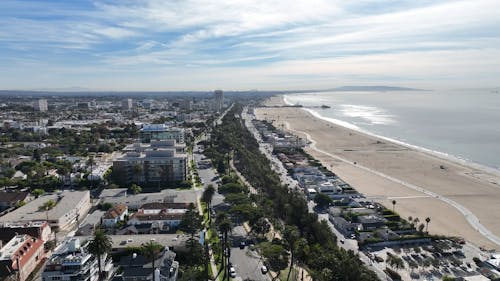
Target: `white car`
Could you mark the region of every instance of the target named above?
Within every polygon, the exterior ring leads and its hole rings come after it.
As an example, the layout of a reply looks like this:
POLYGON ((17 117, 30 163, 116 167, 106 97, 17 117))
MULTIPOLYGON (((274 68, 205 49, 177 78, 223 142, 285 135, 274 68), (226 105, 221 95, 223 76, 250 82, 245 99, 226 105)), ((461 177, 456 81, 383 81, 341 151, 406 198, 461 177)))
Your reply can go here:
POLYGON ((267 267, 263 265, 261 268, 261 270, 262 274, 266 274, 268 271, 267 267))
POLYGON ((234 267, 231 266, 229 272, 230 272, 230 276, 233 278, 237 277, 236 276, 236 272, 234 268, 234 267))

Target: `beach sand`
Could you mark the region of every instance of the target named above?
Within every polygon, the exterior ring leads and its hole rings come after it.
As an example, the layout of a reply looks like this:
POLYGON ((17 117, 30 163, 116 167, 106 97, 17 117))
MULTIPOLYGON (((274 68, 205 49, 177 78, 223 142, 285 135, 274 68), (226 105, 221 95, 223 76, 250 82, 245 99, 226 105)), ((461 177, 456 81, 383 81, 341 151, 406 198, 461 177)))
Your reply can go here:
MULTIPOLYGON (((403 217, 418 217, 422 223, 426 217, 430 217, 429 232, 433 234, 441 234, 462 237, 476 245, 491 249, 500 249, 500 246, 489 240, 468 223, 462 213, 446 202, 413 189, 409 185, 420 187, 452 200, 463 206, 473 213, 485 227, 495 235, 500 237, 500 178, 496 175, 446 159, 371 136, 322 120, 299 108, 257 108, 255 112, 258 119, 272 120, 275 126, 288 128, 292 133, 311 138, 318 150, 308 147, 307 151, 340 177, 369 198, 381 203, 392 209, 392 200, 397 200, 395 210, 403 217)), ((273 97, 268 101, 267 105, 283 105, 282 97, 273 97)))

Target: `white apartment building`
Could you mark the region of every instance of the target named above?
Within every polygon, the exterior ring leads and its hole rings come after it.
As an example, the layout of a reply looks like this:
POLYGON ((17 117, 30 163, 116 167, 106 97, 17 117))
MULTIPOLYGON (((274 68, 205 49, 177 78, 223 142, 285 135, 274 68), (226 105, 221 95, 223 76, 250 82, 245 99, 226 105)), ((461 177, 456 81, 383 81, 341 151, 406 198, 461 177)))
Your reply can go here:
POLYGON ((43 196, 31 201, 25 205, 1 217, 0 218, 0 223, 5 222, 27 222, 48 220, 51 227, 60 231, 71 230, 77 223, 77 221, 82 220, 87 214, 91 207, 90 196, 89 191, 63 191, 56 193, 50 194, 43 196), (56 205, 50 210, 45 211, 40 209, 43 204, 50 200, 56 201, 56 205))

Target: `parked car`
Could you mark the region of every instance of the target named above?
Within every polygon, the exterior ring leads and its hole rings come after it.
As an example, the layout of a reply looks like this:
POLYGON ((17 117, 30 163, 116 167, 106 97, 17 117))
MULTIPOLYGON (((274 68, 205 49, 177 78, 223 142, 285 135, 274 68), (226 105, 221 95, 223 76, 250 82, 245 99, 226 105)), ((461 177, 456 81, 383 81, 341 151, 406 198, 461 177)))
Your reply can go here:
POLYGON ((240 246, 239 244, 240 249, 244 249, 246 245, 244 241, 240 242, 240 246))
POLYGON ((266 274, 268 271, 267 267, 263 265, 261 268, 261 270, 262 274, 266 274))
POLYGON ((230 267, 230 271, 229 269, 230 275, 233 279, 234 278, 236 277, 236 272, 234 267, 230 267))

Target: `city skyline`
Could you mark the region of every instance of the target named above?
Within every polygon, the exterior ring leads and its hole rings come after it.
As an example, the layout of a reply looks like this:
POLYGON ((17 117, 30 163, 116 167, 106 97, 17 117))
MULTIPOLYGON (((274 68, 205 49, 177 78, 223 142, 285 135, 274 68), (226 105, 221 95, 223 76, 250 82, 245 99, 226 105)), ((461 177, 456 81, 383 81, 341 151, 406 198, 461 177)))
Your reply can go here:
POLYGON ((81 87, 93 90, 136 91, 199 90, 222 88, 229 90, 263 89, 268 90, 329 88, 346 85, 389 85, 432 89, 451 88, 499 87, 500 59, 499 2, 489 0, 465 1, 358 1, 354 3, 339 1, 276 1, 261 3, 253 1, 216 2, 194 0, 177 2, 151 0, 143 1, 29 1, 8 0, 0 2, 0 22, 3 27, 0 32, 1 88, 30 90, 81 87))

